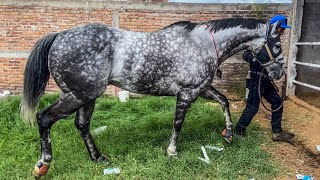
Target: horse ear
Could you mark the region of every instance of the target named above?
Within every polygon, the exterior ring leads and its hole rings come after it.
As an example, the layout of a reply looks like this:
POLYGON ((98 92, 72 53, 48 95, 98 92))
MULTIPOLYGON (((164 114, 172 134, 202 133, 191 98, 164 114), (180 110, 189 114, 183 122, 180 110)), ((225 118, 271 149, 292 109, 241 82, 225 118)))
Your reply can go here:
POLYGON ((277 21, 277 22, 270 25, 270 30, 269 34, 273 37, 274 37, 274 38, 278 36, 277 29, 281 26, 281 22, 279 21, 277 21))

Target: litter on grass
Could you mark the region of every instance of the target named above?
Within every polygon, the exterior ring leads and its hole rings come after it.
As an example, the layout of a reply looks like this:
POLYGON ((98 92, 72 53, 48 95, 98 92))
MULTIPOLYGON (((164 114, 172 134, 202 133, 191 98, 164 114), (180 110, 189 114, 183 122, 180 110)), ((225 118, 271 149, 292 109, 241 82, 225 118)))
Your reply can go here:
POLYGON ((94 135, 98 135, 105 131, 107 128, 107 126, 104 126, 97 128, 93 130, 92 131, 93 136, 94 135))
POLYGON ((118 93, 120 102, 127 102, 129 99, 129 91, 121 91, 118 93))
POLYGON ((211 150, 217 151, 220 152, 224 150, 224 148, 220 148, 215 146, 204 146, 207 148, 211 150))
POLYGON ((220 152, 224 150, 224 148, 220 148, 215 146, 201 146, 201 149, 203 153, 203 157, 205 158, 199 157, 197 158, 200 159, 202 161, 206 162, 208 165, 210 162, 210 160, 205 149, 205 148, 209 148, 208 149, 220 152))
POLYGON ((296 176, 298 180, 314 180, 314 178, 313 177, 308 175, 304 175, 297 173, 296 176))
POLYGON ((0 97, 4 97, 10 95, 11 94, 10 91, 7 90, 3 91, 1 94, 0 92, 0 97))
POLYGON ((199 159, 207 163, 208 165, 210 162, 210 160, 207 154, 204 146, 201 146, 201 149, 203 153, 204 158, 199 157, 199 159))
POLYGON ((108 168, 103 170, 104 175, 114 174, 118 175, 116 174, 120 174, 120 169, 118 168, 108 168))

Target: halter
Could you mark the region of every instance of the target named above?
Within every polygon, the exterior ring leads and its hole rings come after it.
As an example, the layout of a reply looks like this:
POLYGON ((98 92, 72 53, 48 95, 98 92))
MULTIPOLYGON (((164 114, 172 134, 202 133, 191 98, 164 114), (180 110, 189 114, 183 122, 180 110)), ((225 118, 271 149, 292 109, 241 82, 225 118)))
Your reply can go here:
POLYGON ((271 52, 267 42, 265 39, 259 46, 252 50, 252 53, 255 58, 259 63, 262 67, 266 67, 275 62, 276 62, 276 61, 271 52), (265 48, 267 52, 269 57, 269 61, 265 63, 260 62, 258 58, 257 59, 257 55, 262 49, 262 47, 266 47, 265 48))
POLYGON ((276 62, 276 60, 273 56, 268 45, 267 39, 268 39, 270 24, 268 23, 267 22, 266 27, 265 40, 258 46, 254 49, 253 48, 252 53, 255 58, 259 63, 262 67, 266 67, 275 62, 276 62), (262 47, 266 47, 265 48, 267 52, 269 57, 269 61, 265 63, 261 63, 257 57, 257 54, 261 51, 262 47))

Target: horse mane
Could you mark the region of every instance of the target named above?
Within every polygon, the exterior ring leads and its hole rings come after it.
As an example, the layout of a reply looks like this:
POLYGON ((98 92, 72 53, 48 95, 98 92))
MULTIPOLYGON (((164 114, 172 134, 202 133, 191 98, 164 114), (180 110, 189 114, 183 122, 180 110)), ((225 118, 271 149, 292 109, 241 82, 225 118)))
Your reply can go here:
POLYGON ((229 19, 212 20, 205 22, 200 23, 196 23, 188 21, 182 21, 176 22, 168 26, 161 29, 162 30, 174 27, 182 27, 187 31, 191 31, 199 25, 206 25, 210 32, 214 32, 225 29, 239 26, 243 28, 251 29, 255 29, 259 27, 261 25, 266 23, 266 21, 264 20, 255 19, 249 18, 248 19, 242 18, 227 18, 229 19))
POLYGON ((184 29, 188 31, 192 31, 198 24, 199 23, 195 23, 188 21, 180 21, 176 22, 172 24, 171 24, 168 26, 161 29, 162 30, 174 27, 184 27, 184 29))
POLYGON ((261 24, 265 24, 266 22, 267 21, 257 19, 253 19, 237 18, 230 18, 228 19, 214 20, 206 22, 205 24, 208 26, 209 30, 214 32, 225 29, 239 26, 243 28, 250 29, 254 29, 258 28, 261 24))

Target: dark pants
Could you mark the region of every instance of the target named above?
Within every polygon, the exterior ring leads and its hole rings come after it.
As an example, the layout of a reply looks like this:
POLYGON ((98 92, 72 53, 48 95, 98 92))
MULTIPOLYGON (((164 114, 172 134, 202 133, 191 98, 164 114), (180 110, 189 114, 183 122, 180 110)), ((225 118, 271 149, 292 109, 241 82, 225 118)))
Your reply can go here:
MULTIPOLYGON (((249 90, 249 92, 245 109, 242 114, 236 126, 235 131, 238 133, 244 133, 247 126, 249 125, 253 118, 255 116, 259 109, 260 100, 259 98, 258 89, 259 79, 247 79, 246 86, 249 90)), ((282 101, 281 97, 280 97, 275 88, 272 84, 270 80, 267 78, 262 80, 260 90, 262 98, 263 97, 270 103, 273 110, 278 108, 281 105, 282 101)), ((282 131, 281 124, 282 115, 283 111, 283 107, 281 107, 278 111, 274 112, 272 112, 272 118, 271 122, 272 128, 273 133, 278 133, 282 131)))

